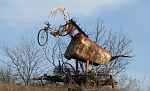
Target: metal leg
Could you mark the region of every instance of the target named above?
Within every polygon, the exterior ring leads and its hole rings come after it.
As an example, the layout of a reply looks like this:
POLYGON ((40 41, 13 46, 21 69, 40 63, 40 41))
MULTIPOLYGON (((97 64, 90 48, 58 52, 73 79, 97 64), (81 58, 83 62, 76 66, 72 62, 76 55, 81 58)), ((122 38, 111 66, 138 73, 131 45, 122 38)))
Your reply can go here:
POLYGON ((80 73, 77 71, 79 71, 78 68, 79 68, 78 65, 79 61, 77 59, 76 62, 76 74, 80 73))
POLYGON ((88 71, 89 67, 88 69, 89 66, 89 60, 87 60, 86 63, 85 68, 87 73, 89 70, 88 71))

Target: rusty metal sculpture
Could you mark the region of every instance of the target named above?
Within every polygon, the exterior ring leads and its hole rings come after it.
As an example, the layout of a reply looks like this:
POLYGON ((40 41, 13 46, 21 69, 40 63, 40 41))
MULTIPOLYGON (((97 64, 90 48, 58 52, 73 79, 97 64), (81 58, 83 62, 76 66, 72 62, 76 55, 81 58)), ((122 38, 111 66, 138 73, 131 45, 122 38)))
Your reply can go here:
POLYGON ((96 65, 101 64, 105 64, 109 62, 112 56, 111 55, 108 51, 97 44, 90 39, 88 37, 81 29, 76 23, 73 19, 70 19, 66 24, 61 26, 57 29, 53 30, 55 29, 51 28, 49 23, 46 23, 44 28, 39 31, 38 36, 38 41, 39 45, 44 46, 48 40, 48 32, 50 32, 50 34, 56 37, 70 35, 71 37, 71 42, 70 42, 64 55, 66 59, 77 59, 87 63, 87 65, 90 64, 96 65))
MULTIPOLYGON (((78 74, 71 75, 73 79, 80 83, 81 79, 84 81, 85 79, 86 81, 88 76, 89 76, 88 72, 90 71, 89 66, 90 65, 94 65, 107 64, 114 58, 111 54, 107 49, 101 48, 103 47, 97 44, 89 38, 86 34, 78 25, 73 19, 69 19, 65 13, 65 9, 63 8, 59 8, 55 10, 56 11, 51 13, 54 14, 58 11, 63 13, 65 24, 61 25, 57 28, 52 27, 49 22, 46 22, 44 27, 43 28, 39 30, 38 35, 38 42, 40 46, 44 46, 47 43, 48 39, 48 34, 49 32, 52 36, 57 37, 65 36, 69 35, 71 37, 71 41, 68 46, 64 54, 64 57, 69 60, 71 59, 75 59, 86 63, 85 67, 86 69, 86 71, 84 71, 88 74, 82 74, 84 75, 78 74)), ((92 85, 93 87, 98 80, 95 81, 94 80, 88 80, 91 82, 87 82, 94 85, 92 85), (94 81, 94 83, 92 82, 94 81)), ((76 71, 78 71, 78 67, 77 66, 76 71)), ((110 82, 111 84, 112 80, 112 78, 110 82)), ((78 64, 77 62, 76 65, 78 64)))

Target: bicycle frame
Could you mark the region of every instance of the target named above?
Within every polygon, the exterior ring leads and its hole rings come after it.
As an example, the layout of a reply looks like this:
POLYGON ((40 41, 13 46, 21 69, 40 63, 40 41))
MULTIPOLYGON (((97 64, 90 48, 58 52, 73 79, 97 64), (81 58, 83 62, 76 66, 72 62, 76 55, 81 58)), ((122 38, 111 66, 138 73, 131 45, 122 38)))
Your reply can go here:
POLYGON ((55 37, 63 36, 70 35, 71 37, 75 36, 75 31, 76 33, 76 34, 80 32, 84 34, 86 36, 87 36, 78 26, 73 19, 70 20, 65 23, 67 24, 62 25, 61 24, 57 30, 55 27, 55 29, 51 27, 52 26, 48 23, 44 25, 47 25, 42 29, 46 31, 47 32, 51 32, 49 33, 55 37))

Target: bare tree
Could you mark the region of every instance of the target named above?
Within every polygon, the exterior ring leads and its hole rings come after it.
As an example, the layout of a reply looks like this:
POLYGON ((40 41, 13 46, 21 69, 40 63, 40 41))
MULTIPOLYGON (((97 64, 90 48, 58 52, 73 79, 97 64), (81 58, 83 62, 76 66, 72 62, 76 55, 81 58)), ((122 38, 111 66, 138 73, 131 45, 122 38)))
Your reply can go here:
POLYGON ((50 64, 53 64, 51 65, 55 67, 58 66, 59 62, 64 63, 62 62, 66 61, 63 55, 64 50, 65 48, 63 47, 67 46, 63 43, 62 39, 59 39, 54 42, 52 43, 55 45, 47 45, 43 47, 43 49, 44 55, 47 60, 50 64))
MULTIPOLYGON (((111 74, 116 75, 121 72, 125 70, 126 68, 126 66, 129 62, 132 54, 132 50, 130 46, 131 42, 131 41, 126 35, 119 33, 112 33, 110 29, 106 26, 104 24, 102 21, 98 21, 96 27, 95 33, 93 32, 91 33, 96 34, 93 36, 94 41, 98 44, 105 48, 112 54, 112 58, 110 63, 105 65, 101 65, 97 66, 95 70, 98 71, 103 71, 107 73, 113 73, 111 74)), ((54 46, 50 45, 50 47, 47 45, 44 49, 45 56, 48 61, 55 67, 56 67, 60 60, 62 64, 63 63, 65 62, 69 63, 64 57, 63 55, 65 48, 66 50, 67 44, 68 43, 63 43, 64 40, 60 39, 59 42, 58 40, 54 46), (51 53, 51 56, 49 56, 49 53, 51 53)), ((81 63, 80 62, 81 69, 84 70, 83 65, 85 64, 81 63)), ((73 64, 71 63, 73 65, 75 65, 73 64)), ((74 69, 76 68, 72 68, 74 69)))
POLYGON ((6 57, 7 57, 11 60, 9 61, 12 65, 13 72, 17 74, 19 78, 23 81, 25 85, 30 85, 33 74, 36 74, 40 69, 40 67, 39 67, 42 61, 42 53, 39 48, 38 49, 34 41, 26 42, 28 41, 22 41, 24 42, 20 44, 14 48, 5 47, 4 50, 5 54, 6 52, 6 57))
POLYGON ((43 47, 43 49, 44 55, 46 59, 50 64, 50 65, 54 67, 54 69, 57 68, 55 69, 60 68, 60 65, 62 67, 64 63, 65 65, 65 63, 73 67, 68 61, 68 60, 64 58, 64 52, 67 47, 67 43, 61 38, 57 40, 54 40, 56 41, 52 43, 55 45, 47 45, 43 47))
POLYGON ((125 75, 121 75, 119 81, 120 89, 121 87, 123 91, 142 91, 145 90, 141 88, 141 81, 140 81, 135 78, 125 75))
POLYGON ((10 83, 11 77, 11 72, 10 68, 1 68, 0 71, 0 81, 3 83, 10 83))
POLYGON ((107 73, 113 73, 111 74, 116 75, 121 72, 125 70, 126 66, 129 62, 132 54, 132 50, 130 44, 131 44, 131 40, 127 37, 129 36, 119 33, 112 33, 111 29, 110 29, 105 25, 104 25, 103 21, 98 21, 96 27, 96 32, 94 36, 95 36, 94 38, 96 43, 100 44, 102 47, 107 49, 112 54, 112 58, 110 63, 105 65, 100 65, 97 67, 97 71, 100 70, 105 71, 107 73))

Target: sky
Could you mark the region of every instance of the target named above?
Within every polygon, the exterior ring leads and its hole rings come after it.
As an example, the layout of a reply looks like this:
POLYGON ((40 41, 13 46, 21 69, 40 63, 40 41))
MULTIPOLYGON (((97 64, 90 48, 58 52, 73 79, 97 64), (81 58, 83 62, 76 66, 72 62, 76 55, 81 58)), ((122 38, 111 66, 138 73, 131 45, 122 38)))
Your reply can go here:
POLYGON ((6 45, 13 46, 17 44, 24 37, 28 37, 32 36, 33 33, 37 34, 38 30, 42 25, 42 23, 48 19, 48 16, 53 7, 54 8, 55 8, 61 5, 64 5, 66 9, 68 9, 70 16, 77 19, 77 21, 81 26, 84 31, 84 28, 87 32, 94 31, 92 30, 95 25, 98 18, 102 19, 106 25, 107 25, 112 28, 112 32, 120 32, 120 31, 128 35, 128 36, 132 41, 132 45, 134 56, 134 61, 130 64, 128 66, 127 73, 137 78, 148 82, 148 79, 150 82, 150 71, 149 73, 150 65, 149 57, 150 45, 149 37, 150 31, 150 11, 149 13, 150 5, 150 1, 148 0, 0 0, 0 46, 6 45))

